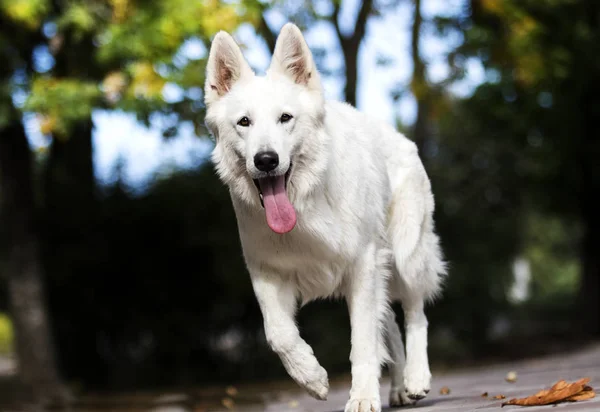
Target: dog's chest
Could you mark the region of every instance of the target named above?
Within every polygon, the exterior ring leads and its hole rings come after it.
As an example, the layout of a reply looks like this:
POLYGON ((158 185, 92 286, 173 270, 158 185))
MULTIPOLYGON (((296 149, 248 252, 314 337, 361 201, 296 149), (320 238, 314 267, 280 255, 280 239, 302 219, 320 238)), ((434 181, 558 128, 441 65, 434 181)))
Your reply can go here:
POLYGON ((279 275, 294 283, 302 300, 306 302, 318 298, 343 294, 344 278, 350 267, 353 255, 347 242, 349 239, 317 222, 312 224, 305 219, 290 233, 283 235, 278 235, 256 226, 251 236, 242 236, 245 257, 252 262, 252 267, 259 267, 279 275))
POLYGON ((320 298, 342 294, 344 278, 348 270, 349 261, 337 250, 331 249, 333 245, 296 236, 293 242, 279 244, 273 257, 263 256, 269 260, 269 266, 273 266, 275 270, 290 281, 295 283, 298 292, 304 302, 320 298))

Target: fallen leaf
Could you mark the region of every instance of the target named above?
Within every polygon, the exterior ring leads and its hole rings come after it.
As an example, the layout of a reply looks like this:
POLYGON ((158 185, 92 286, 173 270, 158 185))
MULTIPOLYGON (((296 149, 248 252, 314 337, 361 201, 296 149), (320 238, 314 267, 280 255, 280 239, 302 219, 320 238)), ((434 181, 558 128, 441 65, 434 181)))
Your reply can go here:
POLYGON ((592 387, 586 386, 583 391, 566 399, 566 400, 571 402, 587 400, 591 399, 595 397, 595 393, 592 387))
POLYGON ((293 400, 289 402, 288 405, 290 408, 294 408, 298 407, 299 403, 297 400, 293 400))
POLYGON ((564 380, 561 380, 555 383, 550 389, 542 390, 531 396, 524 398, 514 398, 502 404, 502 406, 509 405, 531 406, 544 405, 567 401, 576 401, 590 399, 595 396, 594 389, 587 385, 591 378, 583 378, 575 382, 569 383, 564 380))
POLYGON ((227 395, 231 396, 229 397, 235 397, 238 393, 238 389, 233 386, 228 386, 225 391, 227 395))
POLYGON ((488 397, 488 392, 485 392, 481 394, 481 397, 485 397, 484 398, 488 397))
POLYGON ((230 410, 234 409, 235 405, 235 403, 233 399, 227 397, 222 399, 222 405, 228 409, 230 410))
POLYGON ((445 386, 440 389, 440 394, 442 395, 446 395, 450 394, 450 389, 446 386, 445 386))
POLYGON ((513 383, 517 381, 517 372, 513 371, 510 371, 505 378, 506 381, 510 383, 513 383))
POLYGON ((497 395, 496 395, 492 397, 492 399, 497 400, 505 399, 506 397, 505 395, 501 394, 497 395))

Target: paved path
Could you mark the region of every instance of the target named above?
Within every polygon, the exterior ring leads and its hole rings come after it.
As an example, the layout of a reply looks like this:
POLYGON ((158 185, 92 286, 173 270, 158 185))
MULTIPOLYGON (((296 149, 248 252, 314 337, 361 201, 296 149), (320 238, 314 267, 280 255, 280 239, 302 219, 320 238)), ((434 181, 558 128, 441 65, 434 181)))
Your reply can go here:
MULTIPOLYGON (((600 389, 600 343, 566 355, 555 355, 542 358, 441 374, 434 373, 432 390, 427 398, 419 402, 415 407, 397 408, 385 408, 384 412, 399 411, 432 412, 443 411, 453 412, 486 411, 508 412, 517 410, 530 411, 593 411, 600 412, 600 395, 594 399, 581 402, 546 406, 526 407, 508 406, 501 408, 502 401, 490 399, 496 395, 505 395, 506 399, 529 396, 561 379, 573 381, 583 377, 591 377, 590 386, 600 389), (505 377, 509 371, 517 371, 517 381, 513 383, 506 382, 505 377), (451 390, 448 395, 440 395, 440 389, 445 386, 451 390), (485 392, 489 393, 487 399, 480 396, 485 392)), ((263 385, 253 385, 227 390, 223 387, 217 387, 166 393, 156 391, 149 393, 141 392, 117 395, 88 394, 80 397, 70 410, 80 412, 217 412, 342 412, 348 396, 349 385, 347 381, 333 382, 328 401, 317 401, 304 394, 290 379, 267 388, 263 385)), ((382 398, 387 407, 388 379, 383 379, 382 398)), ((17 408, 2 408, 2 391, 0 391, 0 412, 21 410, 17 408)), ((10 362, 5 362, 5 367, 10 366, 10 362)))
MULTIPOLYGON (((412 410, 420 412, 446 411, 450 412, 485 411, 508 411, 521 409, 525 411, 593 411, 600 412, 600 393, 592 400, 574 403, 544 406, 527 407, 507 406, 500 408, 502 401, 489 399, 493 396, 501 394, 506 396, 506 399, 529 396, 561 379, 573 381, 583 377, 591 377, 590 385, 596 389, 597 393, 600 388, 600 345, 596 345, 570 355, 556 355, 540 359, 516 362, 483 368, 473 369, 439 375, 434 374, 432 390, 427 398, 419 402, 416 407, 402 408, 388 408, 384 411, 405 411, 412 410), (506 382, 505 377, 509 371, 517 371, 517 381, 513 383, 506 382), (449 395, 440 395, 440 389, 445 386, 451 390, 449 395), (488 398, 482 398, 483 392, 488 392, 488 398)), ((326 402, 316 401, 307 396, 289 397, 273 403, 263 410, 270 412, 342 412, 348 395, 348 387, 341 388, 337 387, 332 390, 326 402)), ((382 399, 387 406, 387 395, 388 383, 386 379, 382 391, 382 399)))

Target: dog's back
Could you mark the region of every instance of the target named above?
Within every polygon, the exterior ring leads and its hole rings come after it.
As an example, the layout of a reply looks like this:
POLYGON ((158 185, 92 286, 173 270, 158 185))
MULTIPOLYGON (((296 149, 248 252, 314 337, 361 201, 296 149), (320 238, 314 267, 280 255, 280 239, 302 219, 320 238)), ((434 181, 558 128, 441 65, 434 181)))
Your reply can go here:
POLYGON ((434 203, 430 182, 420 158, 415 144, 390 126, 362 113, 348 104, 328 100, 326 106, 325 129, 332 142, 332 157, 329 162, 328 179, 326 185, 329 196, 335 195, 335 212, 345 214, 344 207, 348 208, 352 217, 344 221, 349 227, 357 227, 362 235, 373 229, 385 238, 393 252, 395 279, 400 275, 401 280, 392 280, 400 287, 392 287, 392 298, 402 299, 402 286, 422 294, 425 299, 431 299, 439 293, 443 276, 447 273, 438 239, 435 234, 433 221, 434 203))

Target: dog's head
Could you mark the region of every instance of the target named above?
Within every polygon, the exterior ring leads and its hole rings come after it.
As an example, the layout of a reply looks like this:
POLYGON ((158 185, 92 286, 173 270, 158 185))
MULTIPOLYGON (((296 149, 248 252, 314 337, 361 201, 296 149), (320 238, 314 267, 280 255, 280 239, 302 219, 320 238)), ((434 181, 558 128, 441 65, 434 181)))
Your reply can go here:
POLYGON ((324 166, 324 160, 316 159, 316 153, 323 152, 321 138, 324 113, 324 102, 321 82, 311 53, 299 29, 295 25, 287 23, 278 37, 270 66, 264 77, 256 76, 244 58, 239 47, 229 34, 221 32, 216 35, 212 43, 207 66, 205 89, 205 101, 207 108, 206 123, 217 140, 212 158, 221 179, 230 186, 232 194, 253 207, 264 206, 269 227, 277 233, 286 233, 293 229, 296 222, 296 213, 292 202, 311 190, 316 181, 315 177, 324 166))

